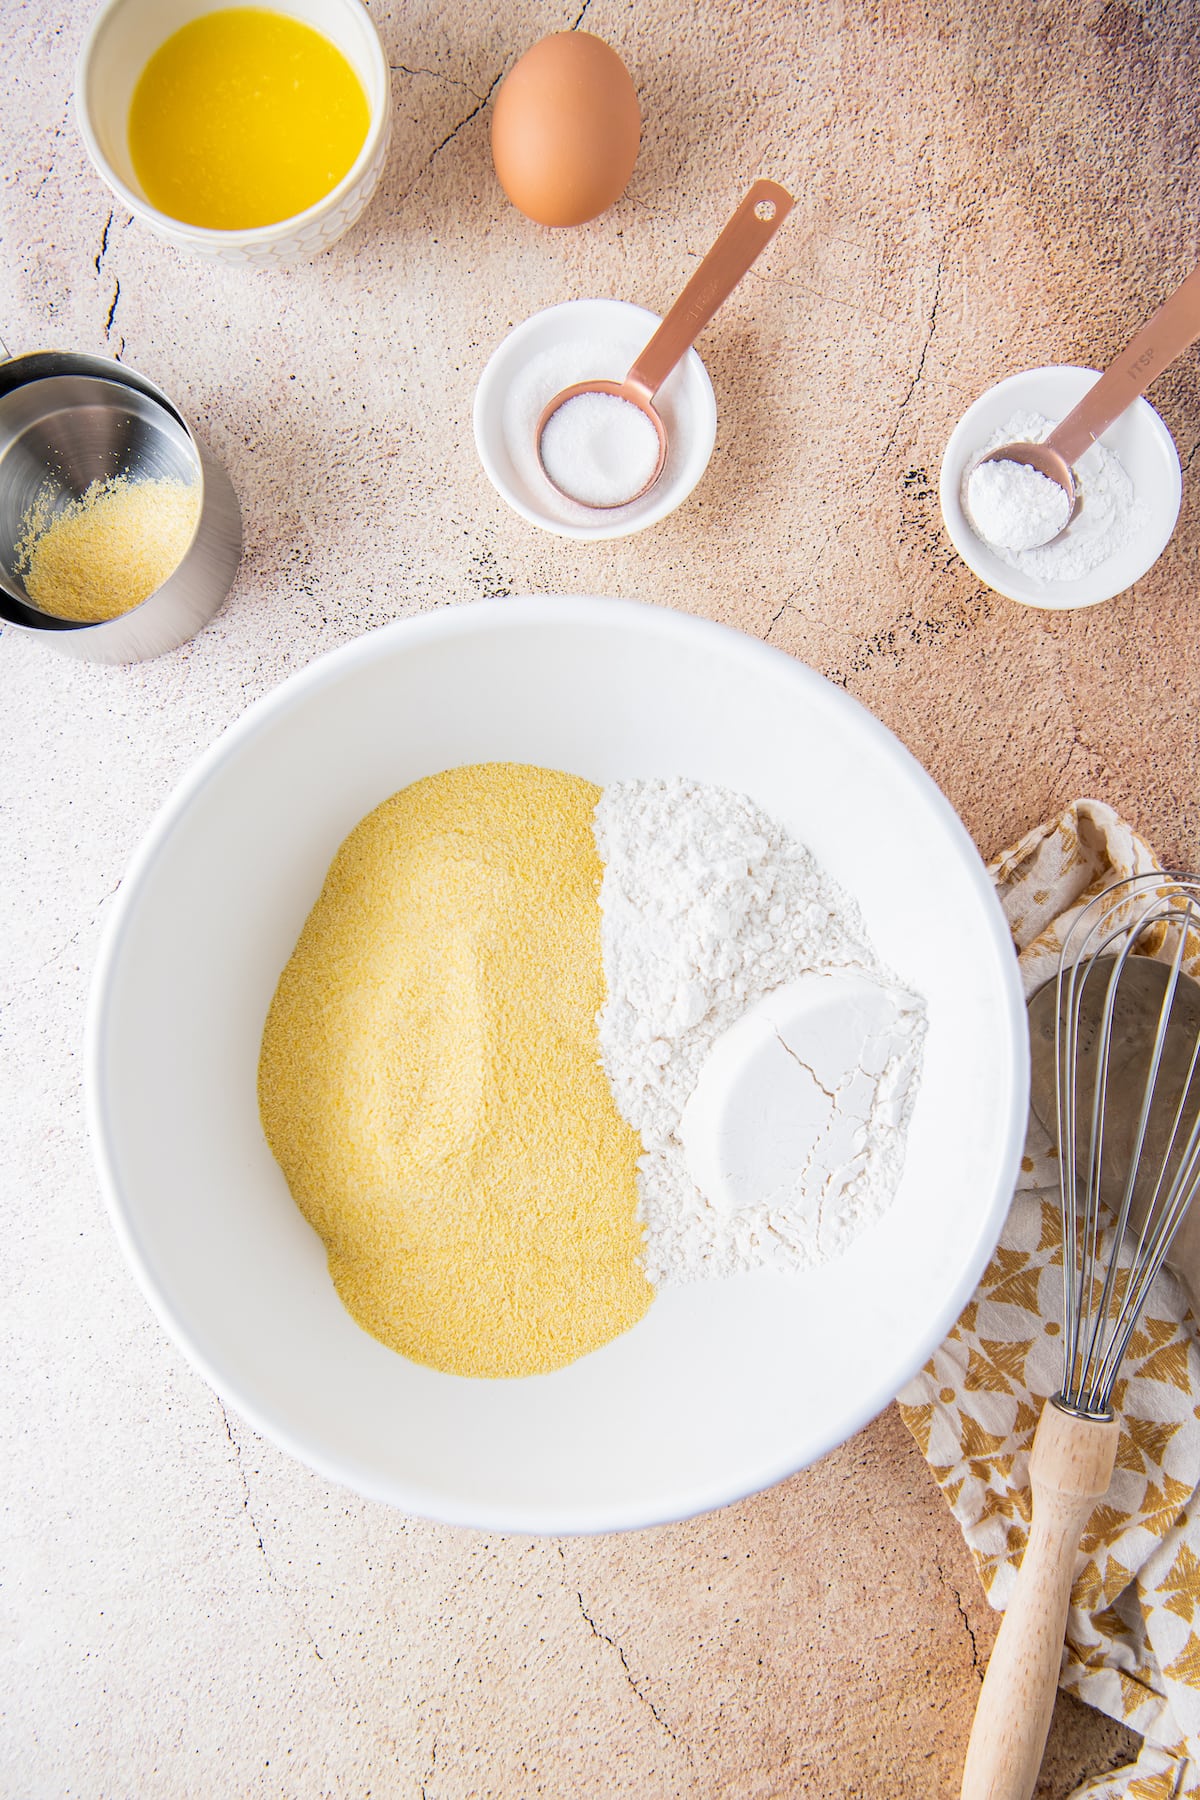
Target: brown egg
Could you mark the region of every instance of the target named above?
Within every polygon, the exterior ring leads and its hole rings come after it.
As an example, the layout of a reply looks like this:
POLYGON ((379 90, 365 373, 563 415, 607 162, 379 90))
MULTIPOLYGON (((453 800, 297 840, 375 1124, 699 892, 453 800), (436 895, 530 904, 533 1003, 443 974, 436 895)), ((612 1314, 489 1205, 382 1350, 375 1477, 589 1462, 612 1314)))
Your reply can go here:
POLYGON ((577 225, 597 217, 620 197, 634 168, 640 143, 640 112, 632 79, 616 52, 592 34, 570 30, 545 37, 524 54, 501 84, 494 106, 491 135, 493 159, 498 178, 510 200, 531 219, 549 226, 577 225))

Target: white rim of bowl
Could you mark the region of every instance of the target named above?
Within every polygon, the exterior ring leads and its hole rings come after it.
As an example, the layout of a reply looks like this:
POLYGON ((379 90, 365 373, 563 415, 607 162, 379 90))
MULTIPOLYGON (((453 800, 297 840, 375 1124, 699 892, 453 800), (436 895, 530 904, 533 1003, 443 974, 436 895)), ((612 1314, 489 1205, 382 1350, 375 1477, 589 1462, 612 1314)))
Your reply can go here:
POLYGON ((679 492, 668 486, 659 500, 634 520, 592 525, 556 520, 532 507, 502 483, 483 441, 482 421, 503 397, 494 393, 500 357, 526 335, 536 335, 536 328, 554 315, 570 312, 581 306, 617 307, 644 319, 650 336, 662 324, 662 317, 640 304, 610 297, 592 296, 556 303, 536 311, 508 332, 493 349, 477 382, 472 407, 473 433, 479 462, 496 492, 515 513, 540 529, 577 541, 598 541, 629 537, 659 522, 684 503, 707 473, 715 446, 718 417, 715 390, 704 361, 693 344, 680 363, 681 368, 693 356, 700 374, 711 430, 707 453, 693 479, 679 492))
POLYGON ((273 244, 288 238, 332 209, 359 180, 391 124, 391 94, 390 69, 374 20, 361 0, 353 0, 369 28, 367 36, 369 52, 383 85, 383 104, 373 113, 368 95, 369 123, 362 147, 350 169, 328 193, 301 212, 262 226, 222 229, 192 225, 161 210, 130 188, 115 172, 101 148, 87 102, 87 77, 95 44, 108 18, 126 4, 128 0, 105 0, 92 20, 76 61, 73 100, 76 120, 90 161, 101 178, 134 215, 172 239, 185 237, 214 250, 273 244))
POLYGON ((602 626, 621 616, 663 636, 690 635, 791 686, 833 686, 809 666, 736 629, 650 603, 597 596, 530 595, 472 602, 390 623, 318 658, 251 704, 202 754, 165 801, 135 850, 102 933, 88 1001, 84 1053, 85 1115, 105 1203, 117 1239, 151 1309, 192 1367, 251 1427, 303 1465, 355 1493, 436 1522, 532 1535, 604 1534, 689 1519, 768 1489, 849 1439, 882 1411, 945 1339, 988 1265, 1009 1210, 1026 1138, 1029 1080, 1025 1002, 1011 935, 978 849, 944 793, 908 749, 862 704, 839 688, 837 700, 857 712, 860 726, 887 751, 962 847, 1001 971, 1012 1055, 1005 1092, 996 1101, 1007 1118, 1007 1144, 987 1207, 977 1249, 902 1369, 877 1382, 846 1417, 837 1437, 815 1447, 799 1465, 791 1455, 742 1474, 737 1482, 684 1491, 670 1507, 621 1505, 600 1515, 577 1509, 520 1509, 483 1503, 461 1509, 416 1481, 389 1484, 322 1454, 246 1397, 237 1372, 218 1371, 161 1299, 153 1268, 124 1209, 106 1122, 108 1077, 101 1056, 111 998, 109 987, 141 881, 197 796, 229 757, 312 691, 340 679, 357 665, 374 661, 380 641, 399 639, 414 645, 485 629, 502 630, 561 623, 602 626))

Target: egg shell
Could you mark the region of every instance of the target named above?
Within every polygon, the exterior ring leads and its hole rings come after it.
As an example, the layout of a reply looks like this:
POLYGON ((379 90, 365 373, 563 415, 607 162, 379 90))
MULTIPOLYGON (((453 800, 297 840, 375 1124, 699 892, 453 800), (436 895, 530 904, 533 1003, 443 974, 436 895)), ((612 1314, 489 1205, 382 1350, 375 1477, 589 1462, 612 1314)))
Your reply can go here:
POLYGON ((506 77, 496 97, 491 127, 492 154, 497 175, 508 198, 532 220, 550 226, 578 225, 599 216, 621 196, 633 170, 640 145, 640 110, 632 78, 614 49, 590 33, 571 31, 548 35, 524 54, 506 77))

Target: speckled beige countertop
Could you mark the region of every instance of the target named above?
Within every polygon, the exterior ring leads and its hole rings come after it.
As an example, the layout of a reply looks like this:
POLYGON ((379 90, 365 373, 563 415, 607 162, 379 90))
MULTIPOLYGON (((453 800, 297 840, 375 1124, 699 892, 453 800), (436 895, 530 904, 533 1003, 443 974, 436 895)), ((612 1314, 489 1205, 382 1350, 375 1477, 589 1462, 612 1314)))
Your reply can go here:
MULTIPOLYGON (((322 651, 396 615, 521 590, 595 591, 666 602, 766 637, 844 684, 892 727, 941 783, 987 854, 1078 792, 1112 800, 1168 858, 1200 859, 1197 603, 1200 510, 1190 482, 1172 547, 1134 592, 1075 616, 1032 613, 982 591, 946 544, 934 494, 941 447, 963 407, 999 375, 1052 360, 1100 363, 1197 256, 1200 192, 1193 99, 1199 28, 1190 0, 832 4, 825 0, 605 0, 375 3, 394 71, 395 139, 383 186, 366 218, 329 255, 292 273, 251 275, 179 257, 114 207, 86 164, 67 101, 86 8, 57 0, 5 0, 0 333, 14 350, 56 345, 118 355, 166 387, 228 466, 245 508, 248 552, 227 610, 185 650, 128 670, 76 665, 9 631, 0 634, 0 922, 5 1500, 0 1789, 7 1796, 583 1797, 918 1800, 952 1793, 993 1624, 953 1521, 893 1410, 815 1469, 717 1516, 615 1539, 551 1542, 476 1535, 408 1520, 327 1485, 228 1415, 159 1330, 119 1256, 91 1171, 78 1091, 83 1008, 100 925, 135 842, 181 772, 249 701, 322 651), (508 327, 546 303, 596 293, 665 307, 753 174, 793 187, 794 218, 701 343, 721 412, 710 474, 682 512, 640 538, 589 548, 545 537, 507 512, 474 460, 469 405, 481 364, 508 327), (644 147, 628 196, 605 218, 570 234, 539 231, 506 205, 489 168, 488 97, 513 57, 542 33, 581 21, 620 49, 643 98, 644 147)), ((1060 1704, 1040 1796, 1123 1759, 1124 1734, 1081 1708, 1060 1704)), ((1200 360, 1192 354, 1153 393, 1188 468, 1200 442, 1200 360)))

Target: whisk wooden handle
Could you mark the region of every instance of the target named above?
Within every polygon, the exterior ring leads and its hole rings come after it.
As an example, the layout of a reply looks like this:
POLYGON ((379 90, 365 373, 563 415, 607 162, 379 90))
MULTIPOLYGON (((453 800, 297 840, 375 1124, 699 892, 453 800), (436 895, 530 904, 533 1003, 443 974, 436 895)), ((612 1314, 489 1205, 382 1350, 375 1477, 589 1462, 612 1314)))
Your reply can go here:
POLYGON ((1119 1432, 1118 1422, 1078 1418, 1050 1402, 1045 1406, 1035 1435, 1030 1467, 1034 1517, 1016 1585, 990 1659, 969 1742, 961 1794, 963 1800, 1030 1800, 1037 1778, 1054 1704, 1077 1548, 1089 1516, 1111 1482, 1119 1432))

